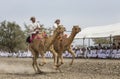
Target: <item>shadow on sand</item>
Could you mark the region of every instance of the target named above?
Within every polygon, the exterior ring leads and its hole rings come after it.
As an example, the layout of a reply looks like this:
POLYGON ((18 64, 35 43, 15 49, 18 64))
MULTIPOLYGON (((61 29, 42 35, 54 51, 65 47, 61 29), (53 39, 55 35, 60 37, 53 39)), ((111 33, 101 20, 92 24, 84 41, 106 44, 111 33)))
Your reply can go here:
POLYGON ((63 72, 43 72, 43 71, 40 73, 0 73, 2 75, 12 75, 16 76, 29 77, 33 77, 43 75, 54 74, 61 73, 63 72))

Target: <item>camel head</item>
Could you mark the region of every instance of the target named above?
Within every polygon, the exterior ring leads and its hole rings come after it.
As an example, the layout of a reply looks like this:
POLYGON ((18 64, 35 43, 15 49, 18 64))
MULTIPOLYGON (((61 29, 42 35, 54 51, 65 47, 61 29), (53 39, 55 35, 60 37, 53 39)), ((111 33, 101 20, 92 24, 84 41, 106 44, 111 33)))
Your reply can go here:
POLYGON ((66 30, 64 26, 63 25, 59 25, 54 31, 54 33, 55 33, 59 34, 64 32, 66 30))
POLYGON ((72 30, 74 33, 78 33, 82 30, 81 29, 78 25, 74 25, 76 26, 73 26, 72 30))

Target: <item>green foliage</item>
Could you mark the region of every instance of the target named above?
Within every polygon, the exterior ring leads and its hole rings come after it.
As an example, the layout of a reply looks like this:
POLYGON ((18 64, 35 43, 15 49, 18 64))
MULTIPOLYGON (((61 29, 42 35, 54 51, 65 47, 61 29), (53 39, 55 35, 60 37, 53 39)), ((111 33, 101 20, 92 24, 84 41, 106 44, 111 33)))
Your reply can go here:
POLYGON ((108 38, 96 38, 94 39, 93 40, 94 44, 109 44, 110 43, 110 39, 108 38))
POLYGON ((14 22, 8 22, 4 21, 0 23, 1 24, 0 27, 0 49, 4 51, 13 52, 18 52, 20 50, 25 50, 26 46, 25 41, 26 38, 23 31, 21 29, 19 25, 14 22))

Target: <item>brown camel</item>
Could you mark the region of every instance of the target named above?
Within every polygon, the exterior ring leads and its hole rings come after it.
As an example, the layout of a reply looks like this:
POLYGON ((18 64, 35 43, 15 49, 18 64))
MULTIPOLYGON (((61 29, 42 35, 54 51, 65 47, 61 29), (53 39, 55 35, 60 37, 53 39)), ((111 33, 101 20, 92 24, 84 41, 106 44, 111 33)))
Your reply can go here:
MULTIPOLYGON (((79 33, 81 30, 82 29, 78 26, 73 26, 72 31, 69 37, 68 38, 63 36, 62 39, 62 41, 60 38, 56 39, 53 45, 55 50, 58 54, 57 58, 57 64, 58 64, 60 65, 58 67, 62 65, 63 63, 63 55, 62 57, 63 52, 68 51, 70 54, 71 52, 72 57, 73 57, 71 62, 70 65, 72 65, 75 57, 75 53, 73 51, 71 47, 71 43, 73 42, 74 38, 78 32, 79 33), (59 64, 59 57, 61 59, 61 63, 59 64)), ((54 57, 54 61, 56 61, 55 59, 54 57)))
POLYGON ((54 31, 53 35, 51 36, 45 37, 47 38, 35 39, 33 40, 31 44, 30 42, 29 49, 31 52, 33 56, 33 61, 32 65, 36 73, 41 73, 41 71, 38 66, 37 61, 38 56, 39 58, 39 53, 43 59, 43 63, 39 65, 43 65, 46 64, 45 56, 43 55, 47 52, 45 51, 49 51, 47 50, 51 51, 52 54, 53 52, 54 58, 56 61, 55 60, 54 64, 57 65, 57 54, 54 50, 51 45, 53 44, 58 35, 64 31, 65 31, 65 28, 61 25, 59 25, 54 31))

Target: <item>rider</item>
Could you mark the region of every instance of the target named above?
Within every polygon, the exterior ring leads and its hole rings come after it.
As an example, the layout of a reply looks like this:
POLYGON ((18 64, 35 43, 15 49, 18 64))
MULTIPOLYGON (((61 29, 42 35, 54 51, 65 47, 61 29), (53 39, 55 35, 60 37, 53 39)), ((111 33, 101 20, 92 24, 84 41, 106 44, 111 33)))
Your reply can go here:
MULTIPOLYGON (((60 19, 56 19, 53 26, 53 30, 55 30, 60 24, 60 19)), ((59 38, 61 41, 64 36, 64 33, 61 33, 59 37, 59 38)), ((65 33, 65 35, 66 35, 66 34, 65 33)))
POLYGON ((36 35, 41 31, 41 27, 39 23, 37 22, 35 17, 31 17, 30 19, 31 23, 32 24, 28 25, 29 32, 30 36, 27 38, 27 42, 29 42, 29 43, 34 39, 35 35, 36 35))
POLYGON ((58 26, 59 24, 60 26, 60 19, 58 19, 54 22, 53 29, 54 31, 58 26))

